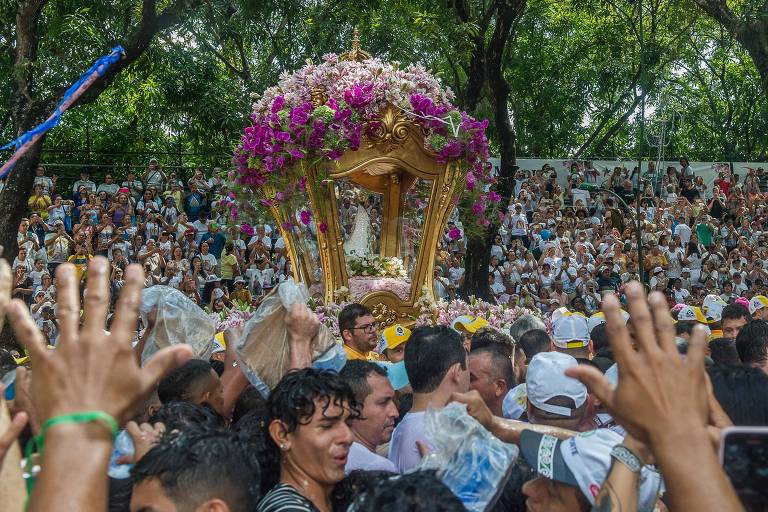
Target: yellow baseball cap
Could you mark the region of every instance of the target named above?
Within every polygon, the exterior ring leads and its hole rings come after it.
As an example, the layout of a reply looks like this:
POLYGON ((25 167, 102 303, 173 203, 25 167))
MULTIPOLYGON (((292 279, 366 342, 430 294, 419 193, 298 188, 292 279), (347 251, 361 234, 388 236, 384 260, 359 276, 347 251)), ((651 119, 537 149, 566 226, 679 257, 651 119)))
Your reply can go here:
POLYGON ((756 295, 750 300, 749 305, 749 310, 750 314, 754 314, 757 310, 768 306, 768 297, 761 295, 756 295))
POLYGON ((451 327, 458 332, 463 333, 463 332, 474 333, 480 329, 489 325, 487 320, 482 317, 475 317, 468 315, 463 315, 458 317, 452 322, 451 327))
POLYGON ((394 349, 407 341, 411 335, 411 330, 399 324, 395 324, 383 330, 380 336, 376 352, 383 353, 385 349, 394 349))

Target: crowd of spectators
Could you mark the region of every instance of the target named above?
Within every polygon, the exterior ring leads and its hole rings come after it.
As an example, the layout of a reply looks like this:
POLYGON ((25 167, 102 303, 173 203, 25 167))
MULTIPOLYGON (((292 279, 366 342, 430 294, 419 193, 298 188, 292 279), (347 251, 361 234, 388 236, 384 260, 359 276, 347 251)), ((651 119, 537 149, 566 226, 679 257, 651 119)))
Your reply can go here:
MULTIPOLYGON (((737 174, 720 171, 710 189, 688 164, 687 159, 680 159, 680 167, 669 167, 664 173, 638 175, 637 171, 619 167, 598 173, 589 163, 575 164, 559 183, 556 171, 549 164, 536 171, 516 170, 512 195, 490 249, 489 282, 493 298, 498 304, 521 305, 547 313, 563 306, 590 315, 598 311, 603 293, 620 291, 625 284, 641 277, 649 289, 664 292, 672 308, 677 303, 701 307, 706 296, 715 294, 729 304, 741 296, 748 300, 765 294, 767 285, 768 229, 768 175, 762 168, 751 170, 743 181, 737 174), (642 261, 638 251, 638 238, 640 242, 642 261)), ((451 298, 462 292, 466 241, 457 218, 445 227, 435 278, 435 287, 441 298, 451 298)))
MULTIPOLYGON (((108 172, 101 183, 94 181, 88 170, 83 170, 71 187, 61 188, 57 176, 49 177, 42 165, 37 168, 33 193, 28 199, 29 213, 20 223, 18 233, 18 252, 13 260, 13 297, 27 301, 41 326, 45 325, 48 334, 52 327, 44 322, 52 315, 56 301, 56 267, 65 262, 73 262, 81 279, 85 275, 89 261, 95 256, 106 256, 111 264, 110 277, 114 302, 124 283, 124 270, 129 263, 140 263, 146 271, 146 286, 161 284, 177 288, 212 314, 223 315, 239 301, 245 306, 257 306, 264 294, 291 274, 291 266, 278 231, 265 223, 250 229, 228 226, 231 199, 220 168, 214 168, 208 177, 199 167, 185 183, 175 171, 166 172, 155 158, 140 175, 132 171, 119 178, 108 172)), ((55 345, 55 333, 51 333, 49 341, 55 345)))
MULTIPOLYGON (((152 160, 143 176, 129 174, 119 186, 110 174, 98 185, 84 172, 67 199, 57 193, 56 182, 39 169, 29 215, 19 226, 19 251, 10 268, 0 264, 0 283, 19 301, 0 301, 29 356, 8 361, 0 349, 0 377, 15 372, 12 422, 0 434, 0 464, 16 436, 37 444, 41 467, 25 462, 30 511, 69 510, 193 510, 277 512, 388 511, 458 512, 472 507, 473 491, 482 487, 486 465, 463 466, 490 458, 488 443, 472 443, 472 457, 451 457, 437 472, 422 470, 423 457, 447 448, 428 434, 439 426, 435 416, 457 401, 496 440, 518 446, 519 454, 493 493, 488 511, 691 510, 763 510, 768 497, 757 469, 739 478, 722 470, 717 458, 721 432, 731 426, 768 426, 768 298, 764 297, 765 195, 748 193, 723 173, 711 199, 668 197, 698 184, 690 168, 671 169, 658 184, 668 193, 663 199, 643 184, 639 219, 632 218, 635 175, 617 167, 603 184, 590 167, 571 169, 563 191, 552 169, 516 173, 515 192, 491 250, 489 279, 496 303, 528 306, 538 313, 522 316, 505 332, 482 317, 462 316, 445 325, 410 328, 398 324, 381 329, 371 309, 353 302, 340 310, 338 325, 346 360, 332 372, 311 357, 321 324, 305 304, 296 304, 285 316, 285 338, 290 350, 282 379, 263 395, 238 360, 233 343, 243 332, 226 330, 210 360, 192 359, 190 347, 180 343, 160 350, 140 368, 136 348, 137 308, 143 288, 160 284, 176 287, 213 315, 225 315, 236 300, 257 307, 264 293, 292 274, 282 239, 264 224, 251 233, 226 225, 228 191, 215 169, 212 179, 197 170, 185 185, 152 160), (641 284, 634 221, 640 222, 645 288, 641 284), (615 195, 602 196, 582 183, 609 188, 615 195)), ((456 215, 444 229, 434 283, 442 299, 461 295, 466 242, 456 215)))

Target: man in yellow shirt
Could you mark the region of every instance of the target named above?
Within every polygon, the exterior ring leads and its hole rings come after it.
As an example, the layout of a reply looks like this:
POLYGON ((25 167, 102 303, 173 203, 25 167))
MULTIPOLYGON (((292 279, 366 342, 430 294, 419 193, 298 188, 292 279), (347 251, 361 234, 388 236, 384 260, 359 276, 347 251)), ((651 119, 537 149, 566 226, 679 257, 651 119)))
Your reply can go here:
POLYGON ((233 300, 238 300, 244 302, 250 306, 252 299, 251 295, 249 291, 245 286, 246 282, 242 277, 238 277, 234 282, 234 290, 230 294, 230 298, 233 300))
POLYGON ((338 318, 339 328, 348 360, 360 360, 377 361, 382 360, 381 355, 373 351, 378 341, 377 333, 378 325, 369 308, 361 304, 354 303, 346 306, 340 313, 338 318))
POLYGON ((83 276, 86 272, 89 261, 93 256, 89 252, 84 244, 76 244, 76 254, 68 257, 67 261, 71 263, 75 266, 75 272, 78 281, 81 281, 83 276))

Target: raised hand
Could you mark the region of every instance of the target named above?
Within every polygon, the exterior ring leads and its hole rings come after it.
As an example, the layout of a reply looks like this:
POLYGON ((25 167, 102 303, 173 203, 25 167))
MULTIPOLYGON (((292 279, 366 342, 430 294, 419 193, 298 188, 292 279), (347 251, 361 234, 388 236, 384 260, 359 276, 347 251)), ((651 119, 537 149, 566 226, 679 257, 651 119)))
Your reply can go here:
POLYGON ((25 304, 17 300, 12 301, 7 309, 17 337, 29 352, 34 375, 31 385, 31 393, 36 412, 41 422, 58 415, 95 410, 107 412, 120 422, 129 418, 135 408, 151 391, 159 379, 192 356, 191 348, 184 345, 169 347, 157 353, 144 368, 140 368, 132 354, 131 343, 135 331, 144 276, 139 265, 128 265, 125 274, 125 284, 120 295, 109 335, 104 329, 110 302, 108 262, 103 256, 91 259, 88 269, 88 292, 85 299, 84 327, 79 329, 80 304, 79 289, 74 266, 62 263, 57 269, 58 291, 58 317, 60 328, 60 336, 57 349, 48 351, 43 336, 32 319, 25 304))
POLYGON ((667 429, 677 430, 686 425, 707 425, 708 405, 704 359, 706 336, 702 328, 694 329, 686 358, 680 357, 675 341, 675 327, 664 296, 658 292, 650 295, 650 309, 640 283, 632 282, 626 288, 630 314, 635 331, 635 351, 627 328, 623 321, 618 301, 612 294, 604 297, 602 309, 605 314, 608 334, 620 371, 619 387, 614 390, 599 370, 583 365, 567 370, 567 375, 581 380, 601 401, 616 420, 641 442, 652 445, 653 436, 667 429))

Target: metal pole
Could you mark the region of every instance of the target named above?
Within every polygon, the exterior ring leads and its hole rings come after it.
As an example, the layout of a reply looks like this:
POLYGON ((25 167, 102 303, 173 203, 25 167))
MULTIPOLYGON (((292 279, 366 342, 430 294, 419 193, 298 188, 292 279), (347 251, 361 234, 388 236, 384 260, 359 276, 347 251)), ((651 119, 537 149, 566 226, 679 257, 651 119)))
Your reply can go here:
POLYGON ((644 91, 645 85, 644 52, 644 37, 642 0, 638 0, 639 36, 639 67, 641 102, 640 126, 638 142, 638 171, 637 188, 635 192, 636 209, 635 226, 636 241, 638 254, 638 272, 641 283, 645 283, 644 258, 642 243, 642 227, 640 223, 640 212, 641 186, 643 151, 643 146, 645 127, 645 95, 644 91))

